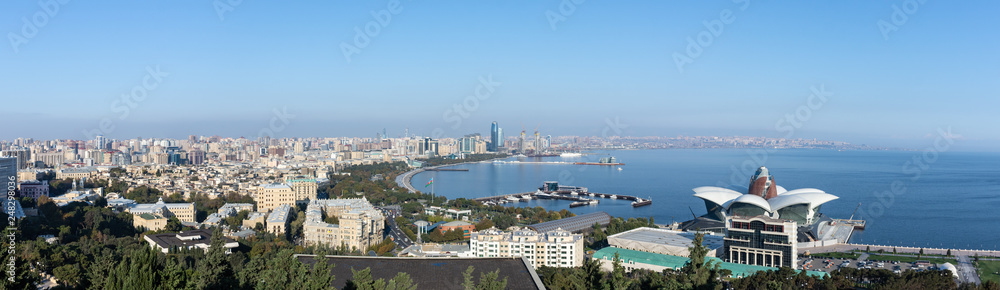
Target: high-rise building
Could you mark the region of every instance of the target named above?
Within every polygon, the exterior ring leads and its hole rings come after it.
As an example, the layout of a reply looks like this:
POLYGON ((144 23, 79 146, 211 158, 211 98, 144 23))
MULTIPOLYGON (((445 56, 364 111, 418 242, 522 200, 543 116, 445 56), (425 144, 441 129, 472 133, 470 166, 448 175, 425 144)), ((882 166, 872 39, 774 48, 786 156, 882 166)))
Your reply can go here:
POLYGON ((0 157, 0 179, 5 185, 9 182, 17 182, 17 158, 6 158, 0 157))
POLYGON ((495 120, 491 125, 490 136, 490 140, 487 150, 490 152, 497 152, 499 147, 502 142, 500 138, 500 129, 497 122, 495 120))
POLYGON ((0 153, 0 157, 8 157, 15 158, 16 165, 16 169, 27 169, 30 163, 29 161, 31 157, 31 152, 26 149, 15 149, 11 150, 5 150, 0 153))
POLYGON ((479 133, 466 135, 462 138, 459 139, 459 152, 466 154, 476 154, 485 153, 482 151, 485 151, 482 145, 484 142, 479 133))
POLYGON ((94 149, 99 149, 97 150, 105 149, 107 142, 106 138, 102 135, 97 135, 95 139, 94 149))
POLYGON ((425 137, 421 142, 417 153, 423 155, 436 156, 439 154, 439 144, 438 140, 435 140, 429 137, 425 137))
POLYGON ((201 165, 204 161, 205 156, 205 152, 200 150, 194 150, 188 153, 188 159, 190 164, 195 165, 201 165))

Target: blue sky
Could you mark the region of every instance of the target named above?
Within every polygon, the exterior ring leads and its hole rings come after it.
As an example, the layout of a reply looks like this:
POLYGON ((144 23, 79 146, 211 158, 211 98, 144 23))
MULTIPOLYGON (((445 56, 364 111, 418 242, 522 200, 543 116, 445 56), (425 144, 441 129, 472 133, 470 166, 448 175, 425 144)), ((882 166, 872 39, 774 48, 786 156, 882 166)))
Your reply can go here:
POLYGON ((371 13, 388 9, 389 1, 304 1, 290 4, 245 0, 220 15, 211 1, 72 1, 64 4, 38 28, 33 37, 25 37, 24 22, 46 11, 33 1, 0 2, 0 31, 6 36, 0 50, 0 95, 13 113, 5 119, 0 139, 21 137, 83 139, 106 118, 114 128, 105 132, 110 138, 181 137, 191 134, 253 137, 269 124, 276 108, 294 115, 276 136, 373 136, 384 127, 394 137, 406 130, 427 136, 436 129, 448 136, 489 132, 489 122, 498 120, 510 135, 523 124, 529 131, 540 124, 544 135, 599 135, 611 119, 626 125, 623 135, 755 135, 776 137, 786 135, 775 128, 778 120, 807 106, 811 88, 822 87, 832 95, 794 130, 793 138, 820 138, 886 146, 927 147, 939 128, 949 128, 962 138, 955 148, 996 151, 1000 146, 997 111, 1000 106, 1000 36, 994 21, 1000 1, 925 1, 914 10, 906 1, 798 2, 749 2, 711 1, 632 1, 626 3, 588 0, 568 11, 567 1, 478 1, 456 2, 403 1, 384 27, 371 13), (699 34, 712 33, 703 23, 717 21, 726 10, 730 20, 693 61, 679 70, 675 60, 699 34), (167 74, 123 119, 121 99, 147 77, 147 67, 167 74), (467 101, 485 76, 501 84, 465 116, 448 110, 467 101), (341 44, 355 45, 356 28, 363 30, 371 22, 380 29, 348 62, 341 44), (907 19, 885 37, 877 22, 893 23, 894 4, 907 19), (562 16, 553 28, 546 13, 562 16))

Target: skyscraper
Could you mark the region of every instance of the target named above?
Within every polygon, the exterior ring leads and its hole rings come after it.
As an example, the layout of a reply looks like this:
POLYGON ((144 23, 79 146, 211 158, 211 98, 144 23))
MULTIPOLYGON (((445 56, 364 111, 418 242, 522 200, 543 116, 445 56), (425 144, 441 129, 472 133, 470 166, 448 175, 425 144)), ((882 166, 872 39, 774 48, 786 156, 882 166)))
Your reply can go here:
POLYGON ((0 179, 5 184, 12 181, 16 183, 17 173, 17 158, 6 158, 0 157, 0 179))
POLYGON ((103 135, 97 135, 97 137, 95 139, 95 149, 105 149, 107 141, 103 135))
POLYGON ((497 122, 493 121, 491 126, 490 135, 490 142, 487 149, 491 152, 497 152, 499 147, 503 144, 500 138, 500 129, 497 122))

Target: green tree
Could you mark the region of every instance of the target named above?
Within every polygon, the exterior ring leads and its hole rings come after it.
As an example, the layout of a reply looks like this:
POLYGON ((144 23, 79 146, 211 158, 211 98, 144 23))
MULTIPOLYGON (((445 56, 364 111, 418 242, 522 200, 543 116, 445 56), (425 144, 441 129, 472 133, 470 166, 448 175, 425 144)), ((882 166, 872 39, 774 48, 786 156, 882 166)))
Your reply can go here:
POLYGON ((68 264, 57 267, 53 270, 53 274, 58 280, 60 285, 71 287, 76 287, 80 285, 82 272, 80 268, 79 264, 68 264))
POLYGON ((328 259, 325 251, 321 250, 314 258, 315 262, 312 269, 309 274, 309 278, 305 285, 305 289, 327 289, 331 288, 334 280, 335 280, 335 276, 331 274, 331 270, 335 265, 328 263, 328 259))
POLYGON ((202 289, 228 289, 233 287, 238 284, 235 278, 235 272, 226 257, 226 252, 225 241, 220 227, 216 227, 213 231, 213 234, 209 248, 204 261, 201 262, 198 271, 200 274, 200 280, 197 286, 202 289))
POLYGON ((476 224, 476 230, 479 231, 491 228, 495 226, 493 222, 488 219, 484 219, 482 220, 476 224))
POLYGON ((179 232, 183 230, 183 226, 181 222, 176 217, 172 216, 168 219, 168 220, 165 227, 164 226, 164 231, 169 232, 179 232))
POLYGON ((629 288, 631 281, 626 275, 624 267, 621 264, 621 260, 619 256, 618 252, 615 252, 613 261, 612 266, 612 272, 610 278, 610 283, 605 288, 615 290, 625 290, 629 288))
POLYGON ((594 259, 585 259, 582 269, 584 273, 585 281, 585 285, 587 289, 601 289, 605 288, 604 283, 604 273, 601 269, 601 262, 594 259))

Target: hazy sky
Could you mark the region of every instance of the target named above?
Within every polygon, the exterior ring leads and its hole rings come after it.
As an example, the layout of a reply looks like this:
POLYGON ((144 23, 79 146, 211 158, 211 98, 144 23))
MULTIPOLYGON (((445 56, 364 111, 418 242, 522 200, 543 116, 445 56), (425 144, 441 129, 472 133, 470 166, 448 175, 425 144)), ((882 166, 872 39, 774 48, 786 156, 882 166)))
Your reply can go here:
POLYGON ((0 31, 6 36, 0 48, 0 91, 5 109, 0 138, 32 137, 86 139, 85 131, 102 130, 110 138, 183 137, 190 134, 256 137, 266 127, 279 136, 373 136, 384 128, 394 137, 404 133, 430 135, 436 129, 447 136, 489 132, 489 121, 499 121, 510 137, 523 126, 553 135, 599 135, 617 121, 623 135, 751 135, 830 139, 858 143, 919 148, 930 146, 939 128, 949 128, 966 150, 998 150, 1000 146, 1000 86, 1000 37, 995 20, 1000 8, 998 1, 830 1, 826 4, 801 1, 627 1, 474 1, 303 1, 289 2, 213 1, 74 1, 42 8, 36 1, 0 1, 0 31), (473 97, 482 80, 492 77, 493 89, 479 88, 481 98, 473 97), (274 119, 276 109, 294 117, 274 119), (814 89, 826 92, 810 100, 814 89), (793 122, 779 120, 798 113, 793 122))

